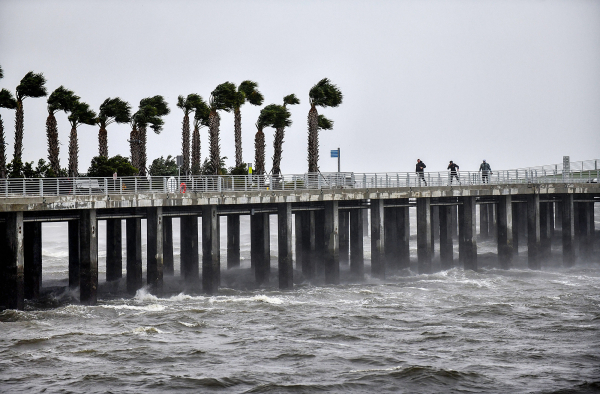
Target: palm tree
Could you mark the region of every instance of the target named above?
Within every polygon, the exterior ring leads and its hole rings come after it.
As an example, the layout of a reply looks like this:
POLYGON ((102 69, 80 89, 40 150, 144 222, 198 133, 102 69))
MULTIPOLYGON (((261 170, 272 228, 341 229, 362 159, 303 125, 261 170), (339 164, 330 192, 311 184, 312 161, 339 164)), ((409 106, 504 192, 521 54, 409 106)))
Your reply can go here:
MULTIPOLYGON (((309 99, 311 107, 308 116, 308 172, 318 172, 319 146, 318 138, 319 124, 319 115, 316 107, 337 107, 342 103, 343 95, 336 85, 332 84, 326 77, 311 88, 309 95, 309 99)), ((332 126, 332 121, 328 123, 332 126)))
POLYGON ((77 129, 81 124, 94 125, 96 122, 96 114, 87 103, 77 101, 70 110, 70 114, 68 118, 72 127, 69 142, 69 176, 76 177, 79 175, 78 170, 78 146, 77 129))
POLYGON ((273 125, 275 120, 278 116, 281 117, 280 112, 283 107, 275 104, 271 104, 262 109, 256 123, 257 131, 255 135, 255 167, 253 171, 256 175, 263 175, 265 172, 265 149, 266 147, 263 129, 273 125))
POLYGON ((59 150, 60 152, 57 123, 55 115, 58 111, 70 112, 75 106, 80 98, 72 91, 65 88, 61 85, 48 97, 47 104, 48 115, 46 123, 46 129, 48 145, 48 156, 50 167, 54 173, 54 175, 58 175, 60 172, 59 150))
POLYGON ((46 80, 42 73, 36 74, 32 71, 29 71, 22 79, 16 89, 16 101, 17 103, 15 121, 15 138, 14 155, 13 159, 20 162, 22 160, 23 146, 22 146, 24 130, 24 115, 23 100, 29 97, 35 98, 44 97, 48 94, 45 86, 46 80))
POLYGON ((163 96, 159 95, 158 95, 140 100, 140 107, 142 108, 146 107, 153 108, 153 111, 147 112, 146 122, 139 123, 138 128, 138 161, 139 166, 138 168, 140 175, 146 175, 146 164, 147 160, 146 151, 146 128, 149 123, 156 134, 160 134, 164 121, 160 118, 170 113, 170 110, 163 96))
POLYGON ((258 84, 253 81, 247 80, 242 82, 239 86, 235 96, 233 108, 234 110, 234 126, 235 148, 235 166, 239 167, 243 165, 242 150, 241 121, 241 112, 240 110, 241 106, 248 102, 253 105, 262 105, 264 98, 262 94, 258 89, 258 84))
POLYGON ((107 98, 100 106, 97 122, 100 128, 98 136, 99 144, 99 156, 109 158, 108 149, 107 132, 106 127, 113 123, 123 124, 124 123, 129 123, 131 119, 131 107, 129 103, 118 98, 107 98))
MULTIPOLYGON (((5 145, 6 147, 4 132, 3 121, 0 115, 0 178, 6 178, 6 160, 5 145)), ((0 108, 16 109, 17 103, 11 92, 6 89, 2 89, 0 92, 0 108)), ((3 78, 3 71, 0 66, 0 78, 3 78)))
POLYGON ((189 114, 194 111, 199 102, 204 100, 197 94, 189 94, 185 99, 181 94, 178 98, 177 108, 178 107, 184 111, 184 118, 182 124, 182 153, 183 159, 182 170, 186 175, 190 169, 190 129, 189 114))
POLYGON ((237 91, 234 83, 226 82, 217 86, 211 93, 209 101, 210 114, 209 115, 209 159, 214 174, 217 175, 219 171, 219 163, 221 159, 220 152, 220 139, 219 135, 220 121, 220 117, 217 111, 222 110, 226 112, 232 111, 237 91))
POLYGON ((274 175, 279 175, 281 172, 280 166, 282 154, 282 147, 284 138, 285 128, 290 126, 292 122, 289 120, 290 114, 287 109, 287 105, 295 105, 300 103, 300 100, 293 94, 284 97, 284 103, 282 107, 284 109, 280 113, 282 116, 275 120, 274 125, 276 131, 274 137, 274 149, 272 173, 274 175))
POLYGON ((200 140, 200 128, 209 126, 210 109, 201 97, 194 110, 195 111, 194 120, 194 129, 192 137, 192 158, 191 171, 193 175, 200 175, 201 171, 200 140))

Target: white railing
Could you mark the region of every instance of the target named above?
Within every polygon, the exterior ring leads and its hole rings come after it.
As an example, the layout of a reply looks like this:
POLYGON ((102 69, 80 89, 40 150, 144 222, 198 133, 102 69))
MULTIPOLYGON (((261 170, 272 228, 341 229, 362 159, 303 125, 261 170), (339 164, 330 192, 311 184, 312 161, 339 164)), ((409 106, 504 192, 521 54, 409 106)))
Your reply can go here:
POLYGON ((512 170, 494 171, 486 177, 481 172, 465 171, 458 172, 455 178, 449 171, 437 172, 426 172, 421 175, 414 172, 384 173, 312 173, 275 176, 269 175, 181 176, 165 177, 161 176, 102 178, 87 177, 83 178, 52 178, 0 179, 0 199, 26 196, 105 195, 156 193, 198 193, 267 191, 271 190, 284 191, 322 189, 363 189, 415 187, 463 186, 491 184, 585 183, 597 183, 600 177, 599 160, 578 163, 588 163, 579 169, 575 169, 572 162, 571 171, 563 172, 561 168, 549 166, 512 170), (589 162, 594 163, 595 167, 590 166, 589 162))

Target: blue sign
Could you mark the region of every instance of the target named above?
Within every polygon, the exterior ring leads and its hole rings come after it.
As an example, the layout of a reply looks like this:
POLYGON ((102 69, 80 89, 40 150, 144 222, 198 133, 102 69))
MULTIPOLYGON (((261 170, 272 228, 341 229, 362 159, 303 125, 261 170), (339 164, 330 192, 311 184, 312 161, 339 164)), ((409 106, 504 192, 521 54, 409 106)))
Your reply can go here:
POLYGON ((335 158, 339 157, 339 151, 337 150, 331 150, 331 158, 335 158))

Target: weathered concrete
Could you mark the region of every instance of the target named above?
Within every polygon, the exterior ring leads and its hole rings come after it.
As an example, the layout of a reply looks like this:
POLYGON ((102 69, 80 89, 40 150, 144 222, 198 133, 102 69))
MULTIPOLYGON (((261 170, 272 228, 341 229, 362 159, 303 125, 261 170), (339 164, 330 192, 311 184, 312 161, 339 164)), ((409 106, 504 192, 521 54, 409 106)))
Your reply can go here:
POLYGON ((417 200, 417 243, 418 265, 418 272, 421 274, 429 274, 433 272, 432 269, 431 226, 430 204, 432 200, 429 198, 421 198, 417 200))
POLYGON ((479 204, 480 220, 480 225, 479 238, 482 240, 487 240, 489 237, 489 215, 488 204, 479 204))
POLYGON ((461 203, 459 207, 459 260, 463 265, 465 269, 477 270, 477 244, 476 221, 476 204, 475 197, 463 197, 459 199, 461 203))
POLYGON ((551 236, 550 225, 551 227, 550 219, 549 202, 540 202, 540 248, 541 258, 545 259, 549 257, 551 253, 551 236))
POLYGON ((398 258, 398 241, 397 217, 396 219, 397 209, 394 207, 385 208, 384 222, 385 250, 386 272, 388 271, 392 272, 398 270, 399 263, 398 258))
POLYGON ((314 211, 305 211, 301 213, 302 217, 301 227, 302 226, 301 240, 302 242, 302 272, 304 277, 309 280, 314 278, 316 274, 315 260, 314 256, 316 251, 315 229, 316 225, 314 211))
POLYGON ((142 258, 141 235, 141 218, 128 218, 126 221, 126 251, 127 255, 126 262, 126 274, 127 290, 129 294, 134 295, 137 291, 143 287, 142 270, 142 258))
POLYGON ((295 268, 300 271, 302 270, 303 253, 302 238, 302 230, 303 212, 298 212, 294 214, 294 237, 295 259, 295 268))
POLYGON ((238 268, 240 265, 240 214, 231 214, 227 216, 227 269, 238 268))
MULTIPOLYGON (((593 240, 594 230, 593 203, 587 202, 574 202, 578 205, 579 227, 579 248, 580 258, 585 262, 591 261, 593 252, 593 240)), ((579 196, 580 199, 584 199, 586 196, 579 196)))
POLYGON ((213 294, 217 293, 220 283, 220 254, 219 241, 220 237, 219 226, 219 218, 217 214, 217 205, 206 205, 202 207, 202 284, 203 292, 207 294, 213 294))
POLYGON ((292 225, 292 207, 291 203, 280 203, 278 206, 278 266, 279 288, 282 289, 293 289, 293 276, 292 225))
POLYGON ((512 266, 514 252, 513 247, 513 225, 512 202, 512 196, 500 196, 497 207, 497 230, 498 258, 501 268, 508 269, 512 266))
POLYGON ((498 239, 497 238, 497 231, 498 233, 497 224, 497 208, 496 204, 488 204, 488 208, 489 226, 488 228, 489 232, 489 237, 494 240, 498 239))
MULTIPOLYGON (((410 267, 410 215, 409 206, 396 208, 396 213, 398 252, 398 269, 406 269, 410 267)), ((399 199, 397 204, 408 204, 409 200, 407 199, 399 199)))
POLYGON ((339 217, 338 202, 336 201, 324 202, 324 256, 325 282, 328 284, 339 284, 340 280, 339 251, 339 217))
POLYGON ((183 277, 186 287, 195 290, 199 290, 200 283, 199 264, 198 226, 198 217, 194 215, 189 216, 184 216, 180 217, 180 266, 181 276, 183 277))
POLYGON ((340 263, 344 265, 348 265, 349 261, 349 217, 350 213, 349 210, 338 210, 339 226, 339 259, 340 263))
POLYGON ((562 242, 563 258, 563 263, 566 267, 570 267, 574 265, 576 259, 575 246, 574 198, 573 194, 564 194, 561 196, 562 200, 560 205, 561 215, 562 242))
POLYGON ((162 207, 146 208, 147 226, 147 283, 152 293, 161 295, 163 290, 163 278, 164 274, 163 255, 163 218, 162 207))
POLYGON ((255 278, 257 285, 264 285, 269 283, 270 269, 270 246, 269 239, 270 233, 269 214, 261 213, 254 213, 251 217, 251 258, 255 273, 255 278))
POLYGON ((431 246, 432 260, 435 256, 435 248, 436 240, 439 240, 440 234, 439 210, 439 206, 433 206, 433 204, 430 208, 431 232, 431 246))
POLYGON ((458 205, 451 207, 452 225, 452 236, 454 239, 458 239, 458 205))
POLYGON ((68 239, 69 261, 69 288, 72 289, 78 288, 80 285, 80 278, 79 255, 79 220, 69 220, 68 223, 68 239))
POLYGON ((442 270, 447 270, 453 268, 454 264, 453 257, 452 219, 452 209, 456 206, 450 205, 439 206, 439 215, 440 237, 440 261, 442 270))
POLYGON ((384 200, 378 199, 372 199, 371 202, 371 273, 373 277, 381 278, 381 279, 385 278, 386 273, 385 268, 385 247, 384 224, 384 200))
POLYGON ((0 304, 10 309, 24 309, 24 247, 23 212, 10 212, 5 217, 5 230, 6 241, 2 260, 4 283, 4 299, 0 304))
POLYGON ((519 207, 520 203, 513 203, 511 208, 512 212, 512 227, 513 249, 513 254, 518 256, 519 251, 518 251, 520 239, 521 235, 519 229, 519 211, 520 213, 519 207))
POLYGON ((350 269, 352 274, 355 278, 362 279, 364 276, 364 248, 363 239, 364 235, 363 230, 364 229, 363 224, 364 214, 362 209, 355 209, 350 211, 350 249, 351 247, 350 256, 350 269))
POLYGON ((325 271, 325 263, 324 259, 325 255, 325 216, 323 210, 314 211, 315 215, 315 253, 313 257, 315 261, 315 275, 320 276, 324 275, 325 271))
POLYGON ((173 236, 172 217, 164 216, 163 219, 163 274, 166 276, 174 276, 174 267, 173 244, 173 236))
POLYGON ((532 194, 527 196, 527 222, 528 244, 528 265, 530 269, 541 269, 541 246, 540 215, 540 201, 539 194, 532 194))
POLYGON ((97 227, 96 210, 91 209, 80 211, 79 240, 80 272, 80 303, 88 305, 95 305, 97 301, 98 273, 98 240, 97 227))
POLYGON ((106 219, 106 281, 112 281, 122 279, 122 270, 123 266, 122 259, 122 223, 121 219, 106 219))
POLYGON ((24 297, 27 299, 34 299, 39 297, 42 283, 42 222, 29 222, 24 224, 24 297))

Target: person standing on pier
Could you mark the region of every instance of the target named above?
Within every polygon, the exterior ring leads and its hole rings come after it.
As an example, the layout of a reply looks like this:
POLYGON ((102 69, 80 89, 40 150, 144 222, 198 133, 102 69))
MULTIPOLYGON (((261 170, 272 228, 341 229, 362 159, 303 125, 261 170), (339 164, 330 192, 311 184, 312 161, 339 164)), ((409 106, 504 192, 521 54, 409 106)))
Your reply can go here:
POLYGON ((425 186, 427 186, 427 182, 425 181, 424 174, 424 168, 426 168, 426 166, 424 162, 423 162, 419 159, 417 159, 416 170, 417 176, 418 174, 419 185, 420 187, 422 181, 424 182, 425 186))
POLYGON ((460 184, 461 183, 459 178, 458 175, 459 166, 451 160, 448 165, 447 169, 450 170, 450 184, 452 184, 452 183, 453 178, 457 178, 456 179, 459 183, 460 184))
POLYGON ((489 183, 489 176, 491 173, 491 166, 487 163, 485 159, 484 159, 479 169, 482 173, 482 182, 485 183, 489 183))

